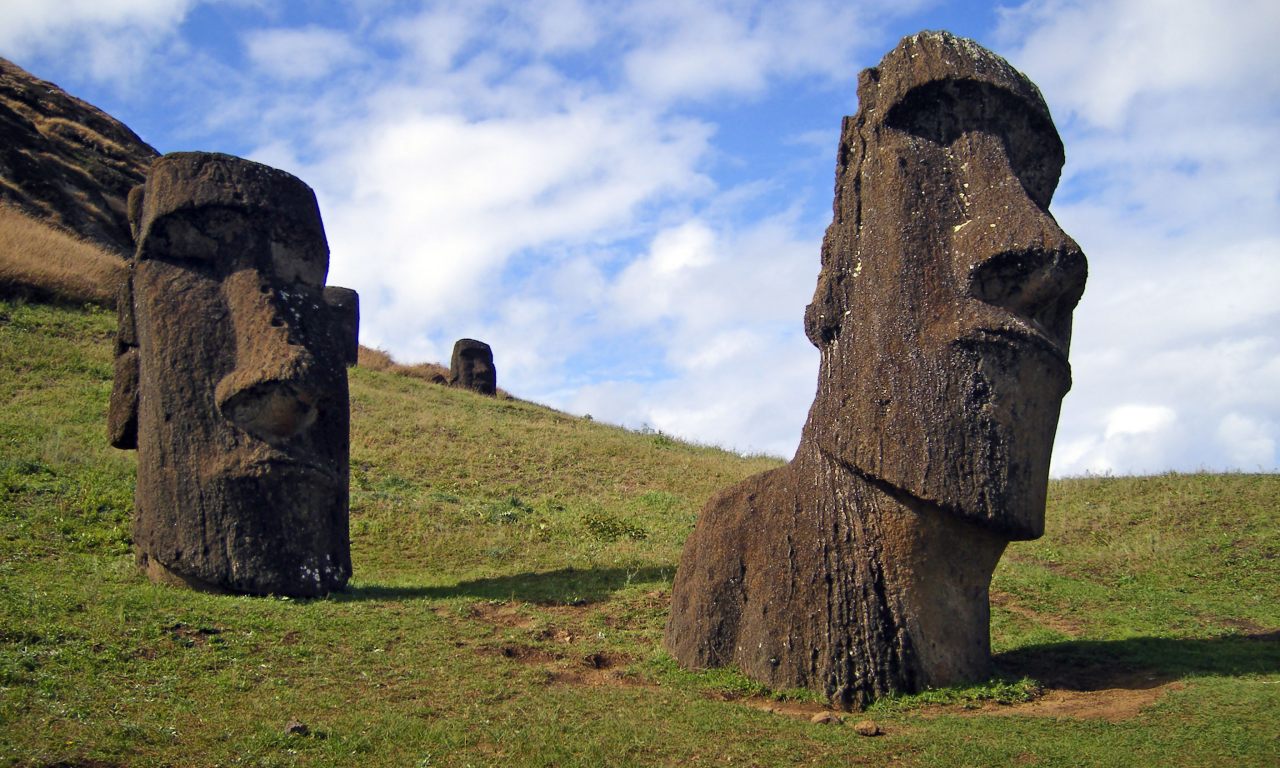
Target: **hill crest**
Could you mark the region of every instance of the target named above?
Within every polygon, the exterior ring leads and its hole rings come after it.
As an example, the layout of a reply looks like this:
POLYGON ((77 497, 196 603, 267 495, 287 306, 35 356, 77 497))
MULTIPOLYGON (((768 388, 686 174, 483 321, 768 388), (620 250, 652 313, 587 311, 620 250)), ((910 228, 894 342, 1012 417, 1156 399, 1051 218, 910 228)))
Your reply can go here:
POLYGON ((0 58, 0 202, 15 207, 28 215, 83 238, 125 258, 132 254, 133 246, 127 218, 127 198, 130 188, 144 182, 148 166, 160 154, 125 125, 96 107, 35 76, 10 61, 0 58))

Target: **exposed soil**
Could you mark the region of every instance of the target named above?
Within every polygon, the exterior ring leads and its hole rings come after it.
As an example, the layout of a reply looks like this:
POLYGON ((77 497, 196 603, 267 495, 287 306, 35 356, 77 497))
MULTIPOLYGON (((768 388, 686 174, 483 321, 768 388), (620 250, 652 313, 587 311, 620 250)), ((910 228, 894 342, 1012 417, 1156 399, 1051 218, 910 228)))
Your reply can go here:
POLYGON ((179 622, 164 629, 172 634, 172 639, 180 644, 200 646, 205 644, 209 636, 220 634, 224 629, 207 627, 196 628, 179 622))
POLYGON ((1072 637, 1080 637, 1084 630, 1078 623, 1061 617, 1039 613, 1020 604, 1013 595, 996 590, 990 590, 990 603, 992 607, 1001 608, 1025 617, 1038 624, 1065 635, 1072 637))
POLYGON ((1269 637, 1280 637, 1280 632, 1274 631, 1268 632, 1266 627, 1249 619, 1227 618, 1218 617, 1217 622, 1223 627, 1237 631, 1251 639, 1265 640, 1269 637))
POLYGON ((978 709, 963 710, 959 707, 940 708, 935 711, 956 713, 966 716, 1018 716, 1084 719, 1104 719, 1114 723, 1140 716, 1142 710, 1162 699, 1171 691, 1183 690, 1187 686, 1179 680, 1148 688, 1136 687, 1132 688, 1120 687, 1094 691, 1065 690, 1059 689, 1048 690, 1039 698, 1030 702, 1008 705, 985 703, 978 709))
POLYGON ((564 652, 522 644, 506 644, 501 646, 476 648, 478 654, 511 660, 529 668, 536 668, 545 671, 547 684, 579 686, 636 687, 649 687, 642 677, 627 674, 625 670, 636 660, 626 654, 597 652, 585 654, 568 649, 564 652))
MULTIPOLYGON (((1012 704, 989 702, 928 706, 915 711, 913 716, 929 719, 944 714, 964 716, 1012 716, 1099 719, 1116 722, 1132 719, 1173 691, 1185 690, 1186 684, 1167 674, 1109 666, 1072 667, 1049 661, 1039 663, 1004 659, 997 661, 1004 672, 1040 680, 1045 689, 1035 701, 1012 704)), ((538 617, 522 613, 517 603, 475 603, 466 618, 491 624, 496 636, 509 629, 530 630, 529 639, 538 644, 502 643, 474 648, 478 654, 512 660, 525 667, 545 670, 548 684, 629 687, 653 687, 645 679, 622 672, 636 660, 624 654, 601 652, 589 653, 574 647, 595 632, 586 627, 583 606, 538 606, 538 617)), ((820 703, 778 701, 764 697, 740 697, 728 691, 707 692, 710 699, 738 704, 765 712, 809 721, 818 713, 833 712, 848 726, 865 717, 836 710, 820 703)), ((992 605, 1023 616, 1070 637, 1080 637, 1084 631, 1076 622, 1027 609, 1008 593, 992 591, 992 605)), ((1261 642, 1280 642, 1280 632, 1249 632, 1248 638, 1261 642)), ((611 615, 605 622, 610 629, 626 629, 626 623, 611 615)), ((1240 622, 1237 628, 1246 631, 1262 628, 1240 622)), ((457 615, 443 609, 440 615, 457 615)), ((894 733, 892 725, 884 732, 894 733)))
POLYGON ((532 628, 537 622, 537 617, 521 614, 517 605, 509 604, 493 604, 484 602, 471 604, 468 618, 485 622, 496 626, 526 630, 532 628))
MULTIPOLYGON (((625 671, 636 659, 624 653, 586 650, 577 646, 593 634, 583 623, 583 608, 567 606, 539 606, 539 616, 524 615, 516 604, 474 603, 466 619, 492 624, 495 635, 502 636, 505 629, 516 629, 528 632, 528 639, 540 645, 511 642, 491 643, 474 647, 475 652, 484 656, 507 659, 523 666, 543 670, 546 684, 563 685, 625 687, 651 687, 645 679, 625 671), (556 619, 556 623, 549 623, 547 614, 556 619)), ((455 615, 446 610, 440 615, 455 615)))
MULTIPOLYGON (((1104 719, 1111 722, 1119 722, 1139 716, 1143 709, 1161 700, 1171 691, 1183 690, 1187 686, 1179 681, 1162 681, 1146 675, 1132 673, 1115 681, 1115 686, 1094 690, 1048 689, 1035 701, 1012 704, 1000 704, 993 702, 928 706, 912 712, 911 716, 932 719, 945 714, 967 717, 992 716, 1012 716, 1084 719, 1104 719)), ((839 712, 821 704, 800 702, 780 702, 761 697, 737 698, 729 694, 715 693, 708 696, 717 700, 734 702, 768 713, 810 721, 818 713, 831 712, 841 717, 847 726, 866 717, 856 713, 839 712)), ((885 733, 895 733, 894 727, 879 723, 885 733)))

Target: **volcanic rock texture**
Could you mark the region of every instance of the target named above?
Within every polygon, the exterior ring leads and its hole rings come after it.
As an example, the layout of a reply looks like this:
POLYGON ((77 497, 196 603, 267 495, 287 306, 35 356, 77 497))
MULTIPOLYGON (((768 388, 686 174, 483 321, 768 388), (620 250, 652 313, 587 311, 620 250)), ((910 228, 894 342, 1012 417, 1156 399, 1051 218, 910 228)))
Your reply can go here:
POLYGON ((139 565, 151 578, 207 590, 312 597, 343 588, 351 573, 348 515, 349 401, 345 366, 355 358, 358 305, 354 291, 325 286, 329 254, 315 195, 303 182, 284 172, 227 155, 176 152, 154 161, 145 187, 128 198, 138 245, 130 281, 119 304, 118 347, 108 429, 112 445, 139 451, 133 534, 139 565))
POLYGON ((473 391, 482 394, 492 396, 496 394, 496 370, 494 366, 492 351, 489 345, 483 342, 471 339, 460 339, 455 344, 452 354, 448 382, 449 386, 473 391))
POLYGON ((148 166, 159 154, 119 121, 48 82, 39 79, 7 60, 0 59, 0 204, 8 204, 33 217, 83 237, 127 258, 133 251, 127 215, 127 196, 132 187, 144 182, 148 166))
POLYGON ((989 579, 1008 541, 1042 536, 1049 461, 1061 400, 1071 385, 1067 358, 1072 312, 1083 291, 1087 268, 1084 256, 1047 211, 1065 156, 1040 91, 1005 61, 974 43, 945 33, 922 33, 907 38, 859 78, 859 113, 844 120, 838 155, 834 218, 824 240, 817 289, 805 316, 806 334, 822 353, 817 393, 793 462, 727 489, 708 502, 682 554, 663 645, 686 667, 734 666, 773 689, 807 687, 822 692, 838 706, 856 707, 883 695, 985 678, 989 673, 989 579))

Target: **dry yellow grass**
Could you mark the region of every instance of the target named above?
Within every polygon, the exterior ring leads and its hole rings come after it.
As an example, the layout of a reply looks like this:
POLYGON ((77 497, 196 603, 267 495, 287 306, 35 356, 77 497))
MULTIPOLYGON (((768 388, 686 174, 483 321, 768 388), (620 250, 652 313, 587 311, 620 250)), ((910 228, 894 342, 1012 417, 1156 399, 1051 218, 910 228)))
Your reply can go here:
POLYGON ((114 308, 119 283, 125 277, 126 261, 89 242, 36 220, 9 206, 0 206, 0 293, 38 300, 51 300, 75 303, 92 302, 114 308))

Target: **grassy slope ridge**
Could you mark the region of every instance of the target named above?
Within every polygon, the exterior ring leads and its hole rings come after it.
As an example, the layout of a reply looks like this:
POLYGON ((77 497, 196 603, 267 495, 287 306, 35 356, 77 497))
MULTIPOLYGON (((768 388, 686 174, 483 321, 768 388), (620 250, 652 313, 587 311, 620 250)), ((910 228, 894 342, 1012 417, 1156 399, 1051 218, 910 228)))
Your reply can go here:
POLYGON ((347 593, 316 601, 218 597, 153 586, 133 571, 128 536, 135 459, 105 446, 103 420, 110 389, 112 314, 0 302, 0 712, 0 766, 304 765, 308 766, 797 764, 1010 765, 1265 765, 1280 763, 1280 477, 1240 474, 1078 479, 1053 483, 1045 539, 1011 546, 995 577, 992 625, 999 675, 987 684, 880 703, 870 713, 888 733, 873 739, 758 708, 817 711, 804 695, 762 691, 731 672, 683 673, 658 649, 675 563, 698 509, 715 489, 777 463, 585 421, 522 401, 486 398, 383 372, 353 369, 352 526, 356 574, 347 593), (1001 717, 1060 700, 1100 704, 1080 717, 1001 717), (291 718, 309 726, 306 735, 284 734, 291 718))

